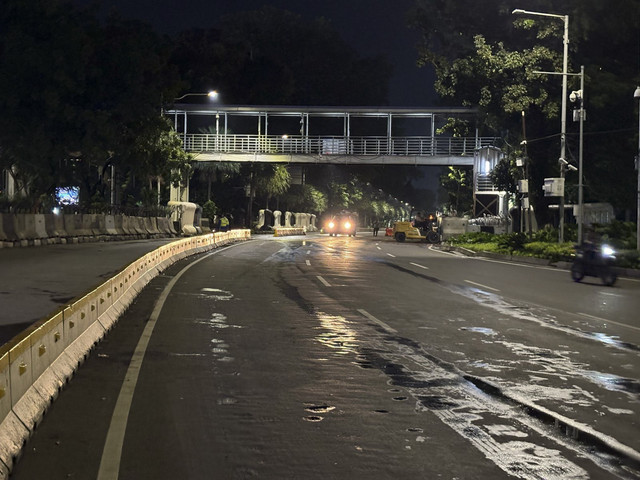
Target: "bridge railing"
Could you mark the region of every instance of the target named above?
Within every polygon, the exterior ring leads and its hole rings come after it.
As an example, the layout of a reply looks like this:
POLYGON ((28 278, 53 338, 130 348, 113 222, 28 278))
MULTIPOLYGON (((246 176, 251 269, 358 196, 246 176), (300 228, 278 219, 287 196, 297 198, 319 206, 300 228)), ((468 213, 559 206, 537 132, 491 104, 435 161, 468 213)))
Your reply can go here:
POLYGON ((368 136, 361 137, 355 136, 348 137, 336 136, 290 136, 229 134, 225 135, 207 134, 188 134, 183 137, 185 150, 193 152, 252 153, 269 154, 308 154, 331 155, 375 155, 432 156, 438 155, 459 156, 471 156, 477 148, 495 145, 497 137, 442 137, 420 136, 402 137, 368 136))

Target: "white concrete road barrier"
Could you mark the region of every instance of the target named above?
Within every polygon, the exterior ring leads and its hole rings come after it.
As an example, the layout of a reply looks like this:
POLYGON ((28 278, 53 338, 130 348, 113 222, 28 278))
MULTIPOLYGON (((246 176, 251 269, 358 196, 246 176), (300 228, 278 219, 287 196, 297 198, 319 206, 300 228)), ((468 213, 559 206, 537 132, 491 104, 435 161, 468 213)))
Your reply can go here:
POLYGON ((39 423, 48 407, 69 380, 97 342, 103 338, 142 289, 156 276, 172 264, 185 257, 231 243, 250 239, 250 230, 232 230, 182 239, 160 247, 137 260, 100 286, 49 317, 35 324, 0 348, 0 479, 7 478, 24 445, 39 423))

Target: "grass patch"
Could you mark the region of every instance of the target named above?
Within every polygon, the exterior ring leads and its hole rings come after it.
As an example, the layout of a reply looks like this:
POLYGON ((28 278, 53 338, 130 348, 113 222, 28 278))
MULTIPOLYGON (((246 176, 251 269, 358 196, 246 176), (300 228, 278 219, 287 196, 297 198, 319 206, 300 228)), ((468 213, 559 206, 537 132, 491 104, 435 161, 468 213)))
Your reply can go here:
MULTIPOLYGON (((565 261, 571 261, 574 254, 574 242, 567 242, 560 244, 552 240, 558 237, 555 232, 541 231, 534 235, 531 240, 524 234, 516 233, 497 235, 484 232, 462 234, 448 239, 450 244, 476 252, 485 252, 508 255, 547 259, 552 262, 565 261)), ((625 268, 640 268, 640 254, 634 249, 624 249, 630 243, 626 240, 616 240, 609 237, 604 239, 610 244, 617 248, 616 265, 625 268)))

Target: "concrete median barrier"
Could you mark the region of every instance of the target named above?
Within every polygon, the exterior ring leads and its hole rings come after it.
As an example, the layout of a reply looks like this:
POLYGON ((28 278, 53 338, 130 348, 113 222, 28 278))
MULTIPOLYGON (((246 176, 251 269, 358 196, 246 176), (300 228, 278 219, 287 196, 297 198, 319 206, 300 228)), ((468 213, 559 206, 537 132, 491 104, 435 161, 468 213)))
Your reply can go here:
POLYGON ((172 231, 172 223, 170 219, 169 218, 159 217, 157 220, 158 229, 161 234, 168 235, 176 235, 175 231, 172 231))
POLYGON ((278 236, 278 237, 282 236, 295 235, 305 235, 305 229, 301 227, 276 227, 274 230, 274 236, 278 236))
POLYGON ((44 214, 45 226, 45 230, 50 243, 62 243, 66 243, 66 237, 68 236, 64 228, 64 220, 63 216, 54 214, 44 214))
MULTIPOLYGON (((251 239, 249 230, 237 230, 181 239, 158 248, 132 263, 112 278, 48 318, 35 324, 8 343, 0 348, 0 478, 6 478, 30 435, 34 431, 51 402, 55 400, 60 390, 72 376, 96 343, 102 339, 143 288, 158 274, 181 258, 234 242, 251 239)), ((69 218, 68 222, 75 234, 82 231, 82 225, 74 218, 69 218)))
POLYGON ((35 233, 34 241, 47 244, 48 236, 46 229, 45 220, 45 214, 33 214, 34 223, 34 227, 35 233))
POLYGON ((105 225, 105 230, 106 234, 114 238, 121 234, 120 233, 116 227, 116 217, 113 215, 105 215, 104 219, 105 225))
POLYGON ((14 233, 16 237, 17 242, 22 246, 27 246, 29 237, 33 238, 35 232, 32 226, 27 225, 26 218, 25 214, 13 214, 14 224, 14 233), (29 230, 31 226, 33 230, 29 230))
POLYGON ((9 239, 4 229, 4 224, 6 220, 7 215, 5 214, 0 213, 0 248, 1 248, 6 245, 3 244, 10 242, 9 241, 9 239))
POLYGON ((141 238, 146 238, 147 236, 147 231, 144 225, 144 218, 140 217, 130 217, 134 231, 141 238))
POLYGON ((82 219, 81 215, 67 214, 63 214, 64 222, 64 229, 69 235, 68 239, 69 243, 78 243, 82 238, 88 234, 88 233, 83 230, 82 219))
POLYGON ((138 236, 134 225, 134 219, 133 217, 125 216, 121 216, 122 223, 122 227, 125 235, 132 237, 138 236))
POLYGON ((86 214, 0 214, 0 248, 7 248, 17 246, 33 246, 62 243, 78 243, 82 242, 166 237, 177 236, 172 220, 165 217, 131 217, 120 215, 86 214))

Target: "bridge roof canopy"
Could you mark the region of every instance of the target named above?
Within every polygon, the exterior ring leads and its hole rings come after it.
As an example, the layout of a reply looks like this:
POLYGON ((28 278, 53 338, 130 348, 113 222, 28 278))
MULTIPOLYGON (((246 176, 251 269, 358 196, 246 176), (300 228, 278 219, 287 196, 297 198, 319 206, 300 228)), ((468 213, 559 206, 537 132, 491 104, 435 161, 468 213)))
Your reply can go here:
POLYGON ((170 108, 166 109, 164 113, 171 114, 216 115, 221 114, 245 116, 271 115, 276 116, 299 116, 303 115, 323 117, 342 117, 346 116, 363 117, 415 117, 430 118, 443 115, 454 116, 474 116, 479 111, 475 108, 461 107, 390 107, 382 106, 378 107, 352 106, 278 106, 256 105, 228 105, 208 104, 183 103, 175 104, 170 108))

